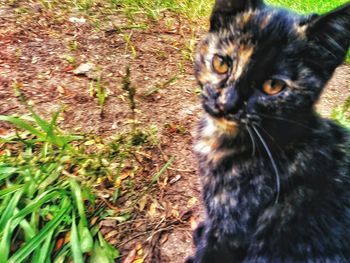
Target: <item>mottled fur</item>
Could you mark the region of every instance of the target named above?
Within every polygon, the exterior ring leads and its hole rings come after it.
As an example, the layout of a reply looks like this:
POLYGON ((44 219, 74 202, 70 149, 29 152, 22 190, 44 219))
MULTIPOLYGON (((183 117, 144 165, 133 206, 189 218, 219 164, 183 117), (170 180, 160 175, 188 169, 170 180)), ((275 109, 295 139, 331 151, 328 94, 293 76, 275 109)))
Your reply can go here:
POLYGON ((350 133, 332 121, 319 117, 314 111, 314 105, 334 71, 343 61, 350 44, 350 3, 325 15, 300 16, 289 11, 270 7, 257 0, 217 0, 212 14, 210 31, 199 45, 195 63, 196 77, 202 88, 202 101, 205 114, 200 122, 194 150, 198 157, 207 217, 195 232, 194 239, 197 248, 194 257, 186 261, 197 263, 263 262, 270 263, 297 262, 350 262, 350 133), (270 79, 279 79, 284 81, 286 88, 276 95, 267 95, 262 90, 263 83, 270 79), (230 67, 228 74, 216 74, 211 61, 216 54, 225 58, 230 67))

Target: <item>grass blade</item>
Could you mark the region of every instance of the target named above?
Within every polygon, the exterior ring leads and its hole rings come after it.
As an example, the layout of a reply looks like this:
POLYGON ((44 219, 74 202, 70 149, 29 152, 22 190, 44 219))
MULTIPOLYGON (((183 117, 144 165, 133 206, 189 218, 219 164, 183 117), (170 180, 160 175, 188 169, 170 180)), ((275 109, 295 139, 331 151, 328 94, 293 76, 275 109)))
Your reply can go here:
POLYGON ((0 222, 0 233, 3 233, 4 229, 5 228, 7 223, 11 218, 13 215, 19 201, 23 193, 23 189, 21 189, 14 193, 14 194, 9 203, 4 210, 3 214, 1 215, 0 222))
POLYGON ((84 263, 83 255, 82 253, 80 244, 78 234, 77 228, 75 220, 75 214, 73 213, 72 221, 71 236, 70 244, 72 251, 74 263, 84 263))
POLYGON ((168 161, 161 169, 160 171, 153 176, 150 184, 151 186, 158 181, 160 177, 164 172, 170 165, 174 160, 174 156, 172 156, 168 161))
POLYGON ((28 257, 32 252, 34 250, 47 238, 51 231, 52 231, 58 227, 66 215, 68 215, 72 207, 71 202, 67 199, 69 198, 65 198, 62 202, 62 207, 60 211, 55 218, 46 224, 37 235, 22 247, 15 253, 12 255, 8 262, 9 263, 17 263, 22 261, 28 258, 28 257))
POLYGON ((0 121, 6 121, 11 123, 17 126, 18 127, 28 131, 39 138, 45 138, 45 134, 36 129, 35 127, 29 124, 17 117, 8 116, 0 115, 0 121))
POLYGON ((45 192, 35 199, 28 205, 23 209, 18 212, 14 217, 14 219, 18 219, 21 220, 27 215, 36 211, 45 203, 49 201, 51 201, 56 197, 61 199, 62 193, 63 192, 55 191, 52 192, 48 191, 46 192, 45 192))
POLYGON ((0 163, 0 180, 4 179, 8 177, 14 173, 18 170, 18 168, 7 166, 2 166, 0 163))
POLYGON ((11 229, 11 225, 12 221, 10 220, 8 220, 5 227, 0 243, 0 262, 7 262, 11 245, 11 236, 12 232, 11 229))
POLYGON ((45 240, 45 241, 42 246, 37 248, 34 253, 34 255, 32 259, 32 262, 37 263, 44 263, 46 260, 49 253, 50 248, 52 248, 51 245, 52 238, 54 231, 51 231, 47 236, 47 237, 45 240))
POLYGON ((6 195, 11 194, 24 187, 22 186, 24 185, 14 185, 12 186, 6 187, 5 189, 1 190, 0 191, 0 199, 1 199, 6 196, 6 195))

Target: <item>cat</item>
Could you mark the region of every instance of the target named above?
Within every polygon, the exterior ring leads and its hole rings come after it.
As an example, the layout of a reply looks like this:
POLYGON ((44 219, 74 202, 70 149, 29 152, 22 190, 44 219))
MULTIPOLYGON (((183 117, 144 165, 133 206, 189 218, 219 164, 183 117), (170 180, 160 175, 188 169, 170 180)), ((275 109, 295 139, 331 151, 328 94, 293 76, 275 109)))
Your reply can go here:
POLYGON ((330 120, 322 118, 315 112, 314 107, 322 91, 337 67, 343 63, 350 44, 350 2, 326 14, 298 15, 288 10, 268 6, 260 0, 216 0, 210 20, 210 30, 198 46, 195 62, 195 75, 202 89, 201 99, 204 112, 198 126, 194 149, 198 159, 203 198, 206 210, 206 218, 194 232, 195 254, 185 262, 201 263, 262 262, 270 263, 299 262, 350 262, 350 136, 349 131, 330 120))

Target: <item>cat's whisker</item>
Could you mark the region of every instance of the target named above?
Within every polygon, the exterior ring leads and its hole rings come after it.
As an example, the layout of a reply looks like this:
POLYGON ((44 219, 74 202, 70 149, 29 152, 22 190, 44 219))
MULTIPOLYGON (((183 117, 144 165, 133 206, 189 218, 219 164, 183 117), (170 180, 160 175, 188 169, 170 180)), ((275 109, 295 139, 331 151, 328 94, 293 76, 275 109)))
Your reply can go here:
POLYGON ((254 135, 249 126, 247 125, 245 126, 246 128, 252 143, 252 156, 255 156, 256 152, 256 145, 255 140, 253 135, 254 135))
POLYGON ((277 147, 282 153, 283 154, 284 154, 284 150, 282 148, 277 142, 273 136, 264 128, 258 124, 256 123, 252 123, 256 126, 254 127, 261 129, 271 140, 277 147))
POLYGON ((263 114, 259 113, 256 113, 256 114, 266 118, 269 118, 278 120, 288 122, 293 124, 298 125, 301 127, 306 128, 304 129, 314 130, 314 129, 308 126, 296 121, 287 119, 286 118, 270 115, 263 114))
POLYGON ((258 130, 253 124, 252 127, 252 128, 257 135, 263 145, 263 146, 265 150, 268 155, 274 170, 276 177, 276 196, 275 203, 277 204, 279 199, 280 191, 280 177, 278 169, 276 163, 270 150, 268 146, 258 130))

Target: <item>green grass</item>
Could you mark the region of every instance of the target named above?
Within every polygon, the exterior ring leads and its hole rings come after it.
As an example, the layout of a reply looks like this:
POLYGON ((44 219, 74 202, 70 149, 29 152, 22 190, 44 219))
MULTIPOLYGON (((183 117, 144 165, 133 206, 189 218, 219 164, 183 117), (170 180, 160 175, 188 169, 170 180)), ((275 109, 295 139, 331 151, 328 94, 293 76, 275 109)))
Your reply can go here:
POLYGON ((185 16, 190 19, 198 19, 206 16, 211 7, 213 1, 203 0, 144 0, 110 0, 110 1, 114 7, 122 10, 131 18, 138 14, 145 14, 147 17, 155 20, 160 18, 162 13, 166 10, 181 14, 185 16))
MULTIPOLYGON (((89 135, 70 135, 57 128, 57 121, 60 112, 54 113, 49 121, 38 115, 28 104, 20 92, 16 89, 20 99, 30 114, 22 117, 0 115, 0 123, 9 122, 16 128, 16 133, 0 138, 0 262, 81 262, 104 263, 114 262, 119 255, 119 251, 108 244, 99 233, 99 221, 111 216, 121 221, 131 218, 138 201, 154 187, 159 178, 173 160, 173 157, 157 172, 137 185, 129 178, 121 178, 125 162, 136 163, 134 151, 141 152, 143 147, 151 148, 158 143, 156 134, 157 130, 153 128, 135 129, 130 133, 120 133, 106 143, 102 138, 89 135), (109 193, 109 197, 100 198, 102 192, 109 193), (118 202, 118 210, 109 209, 118 202), (100 185, 112 185, 104 187, 100 185)), ((134 165, 134 172, 138 173, 138 167, 134 165)))
POLYGON ((108 167, 100 166, 101 157, 86 153, 87 149, 80 145, 87 139, 80 136, 66 135, 57 128, 56 123, 58 114, 54 114, 50 121, 46 121, 31 109, 31 119, 12 116, 0 116, 0 121, 5 121, 13 124, 19 129, 16 134, 0 139, 0 173, 0 262, 52 262, 48 259, 60 262, 68 261, 72 259, 76 262, 83 262, 90 255, 94 257, 107 256, 108 260, 103 262, 114 262, 115 258, 119 256, 119 252, 110 246, 106 246, 106 242, 100 237, 97 223, 93 219, 97 217, 102 218, 101 210, 97 209, 96 196, 91 184, 96 179, 96 175, 104 176, 111 173, 108 167))
POLYGON ((267 0, 267 3, 274 5, 292 9, 293 10, 300 13, 324 13, 329 11, 349 1, 345 0, 331 0, 333 1, 325 0, 308 0, 304 1, 300 0, 267 0))
POLYGON ((350 95, 346 100, 344 104, 344 105, 341 106, 334 109, 331 115, 332 118, 345 127, 350 130, 350 95))

